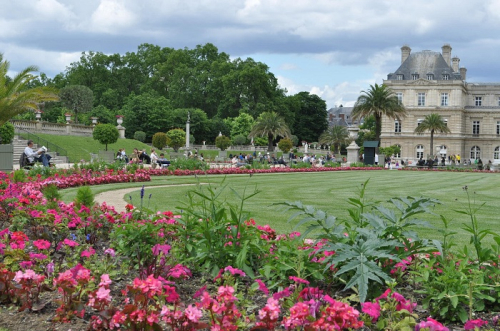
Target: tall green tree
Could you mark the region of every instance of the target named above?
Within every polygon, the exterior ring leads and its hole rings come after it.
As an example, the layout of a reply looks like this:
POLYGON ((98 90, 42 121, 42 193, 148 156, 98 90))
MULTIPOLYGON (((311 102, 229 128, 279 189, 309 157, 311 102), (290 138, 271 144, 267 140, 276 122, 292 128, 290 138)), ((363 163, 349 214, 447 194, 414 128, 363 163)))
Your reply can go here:
POLYGON ((355 104, 351 115, 353 120, 367 117, 374 114, 376 126, 376 139, 380 140, 382 116, 386 116, 391 119, 396 119, 400 120, 406 116, 406 110, 404 106, 400 104, 395 94, 390 88, 383 84, 381 85, 376 84, 374 85, 370 85, 370 89, 367 91, 362 91, 355 104))
POLYGON ((346 127, 340 125, 336 125, 329 128, 324 132, 320 135, 319 142, 321 144, 333 145, 334 149, 334 153, 337 154, 340 152, 340 147, 342 144, 346 144, 350 141, 349 137, 349 133, 346 127))
POLYGON ((38 77, 31 73, 39 70, 36 66, 29 66, 18 73, 14 78, 10 78, 7 74, 10 66, 9 62, 3 59, 3 54, 0 52, 0 126, 15 116, 30 110, 38 110, 40 103, 59 100, 58 93, 56 89, 49 87, 29 87, 30 83, 38 77))
POLYGON ((433 152, 433 148, 434 134, 436 132, 447 133, 451 132, 446 123, 440 115, 436 113, 431 113, 433 114, 426 115, 424 119, 416 128, 414 132, 418 134, 422 134, 427 131, 430 131, 430 154, 434 153, 433 152))
POLYGON ((308 92, 301 92, 291 97, 296 100, 290 101, 296 110, 295 119, 292 131, 294 135, 298 136, 300 142, 301 141, 314 142, 319 140, 319 135, 328 128, 328 117, 326 106, 326 102, 316 95, 308 92))
POLYGON ((78 123, 78 114, 86 113, 92 110, 93 104, 94 99, 92 90, 86 86, 80 85, 70 85, 65 87, 60 90, 60 98, 63 105, 67 108, 72 111, 75 116, 75 123, 78 123))
POLYGON ((249 139, 258 136, 268 136, 268 151, 273 151, 273 143, 274 139, 280 136, 287 138, 291 136, 290 130, 283 118, 274 112, 265 112, 260 115, 252 129, 249 135, 249 139))

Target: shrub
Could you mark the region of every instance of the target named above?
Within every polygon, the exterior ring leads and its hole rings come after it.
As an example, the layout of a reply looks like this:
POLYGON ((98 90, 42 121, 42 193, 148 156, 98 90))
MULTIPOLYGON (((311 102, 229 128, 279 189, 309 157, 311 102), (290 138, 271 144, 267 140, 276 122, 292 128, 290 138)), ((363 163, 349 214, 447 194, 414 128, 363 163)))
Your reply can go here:
POLYGON ((156 148, 160 150, 164 148, 167 144, 167 137, 165 133, 161 132, 158 132, 154 134, 152 138, 152 145, 156 148))
POLYGON ((75 199, 75 204, 79 209, 82 205, 90 208, 95 204, 94 199, 94 195, 92 191, 89 186, 83 186, 78 189, 75 199))
POLYGON ((175 152, 178 152, 179 148, 184 145, 186 137, 186 134, 184 130, 180 129, 172 129, 166 133, 167 141, 167 145, 174 149, 175 152))
POLYGON ((141 142, 145 142, 146 138, 146 133, 142 131, 136 131, 134 134, 134 139, 139 141, 141 142))
POLYGON ((7 122, 0 126, 0 144, 10 144, 12 141, 14 137, 15 133, 15 129, 13 125, 9 122, 7 122))
POLYGON ((93 135, 93 139, 98 141, 100 143, 105 145, 105 149, 107 152, 107 148, 108 144, 110 144, 114 143, 118 140, 119 136, 119 134, 118 130, 114 125, 110 124, 99 124, 94 128, 93 135))
POLYGON ((244 135, 240 134, 233 137, 233 144, 236 145, 243 145, 247 144, 247 139, 244 135))
POLYGON ((268 146, 268 138, 266 137, 255 137, 254 140, 254 145, 257 146, 268 146))
POLYGON ((284 153, 288 153, 291 149, 293 146, 293 142, 288 138, 282 138, 278 143, 278 148, 284 152, 284 153))
POLYGON ((221 135, 222 136, 218 136, 215 140, 215 145, 222 151, 226 150, 230 145, 231 147, 231 142, 229 138, 225 136, 221 135))

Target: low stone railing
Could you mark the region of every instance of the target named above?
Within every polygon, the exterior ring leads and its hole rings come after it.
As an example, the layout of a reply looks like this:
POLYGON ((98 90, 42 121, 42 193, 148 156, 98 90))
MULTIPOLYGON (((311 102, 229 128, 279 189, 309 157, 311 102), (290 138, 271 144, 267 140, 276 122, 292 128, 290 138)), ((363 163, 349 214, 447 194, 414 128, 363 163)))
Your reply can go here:
POLYGON ((87 136, 92 136, 93 131, 94 127, 90 126, 68 123, 70 124, 53 123, 49 122, 35 121, 15 120, 11 120, 11 122, 14 126, 17 134, 22 130, 28 131, 34 133, 42 133, 58 135, 64 135, 87 136))

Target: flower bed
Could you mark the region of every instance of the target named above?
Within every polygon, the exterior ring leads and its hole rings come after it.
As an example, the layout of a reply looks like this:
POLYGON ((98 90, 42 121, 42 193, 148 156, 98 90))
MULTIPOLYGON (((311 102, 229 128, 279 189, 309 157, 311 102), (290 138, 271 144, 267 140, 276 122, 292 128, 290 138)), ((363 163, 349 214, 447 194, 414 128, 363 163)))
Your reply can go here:
MULTIPOLYGON (((465 329, 485 328, 497 322, 495 315, 485 315, 489 323, 472 315, 498 303, 500 298, 498 260, 491 260, 492 255, 484 250, 480 264, 461 256, 458 262, 445 241, 440 246, 418 238, 406 231, 412 226, 421 225, 414 217, 429 210, 433 202, 428 199, 397 200, 394 205, 401 213, 399 219, 385 207, 377 207, 379 212, 361 217, 358 211, 368 206, 362 197, 350 200, 354 206, 352 223, 339 223, 325 213, 299 203, 287 203, 282 206, 321 233, 318 240, 305 240, 296 232, 281 236, 268 226, 258 226, 237 207, 224 205, 217 200, 218 191, 199 192, 200 200, 192 201, 181 216, 167 212, 151 214, 130 204, 127 212, 117 213, 111 205, 88 206, 47 200, 42 191, 44 187, 55 185, 60 188, 99 184, 150 180, 150 175, 166 174, 167 169, 137 170, 134 174, 122 172, 83 172, 46 178, 32 178, 25 182, 14 182, 10 176, 0 173, 0 303, 10 311, 0 310, 0 326, 10 327, 21 321, 31 330, 45 330, 65 322, 73 330, 191 330, 205 328, 216 330, 229 329, 345 330, 350 329, 391 330, 449 330, 436 320, 465 324, 465 329), (446 293, 438 284, 453 284, 446 293), (427 310, 417 309, 417 304, 423 303, 427 310), (420 284, 409 292, 409 284, 420 284), (10 315, 13 307, 20 312, 10 315)), ((262 170, 232 169, 202 172, 179 170, 167 174, 174 175, 285 172, 274 168, 262 170)), ((331 171, 335 169, 310 168, 297 171, 331 171)))

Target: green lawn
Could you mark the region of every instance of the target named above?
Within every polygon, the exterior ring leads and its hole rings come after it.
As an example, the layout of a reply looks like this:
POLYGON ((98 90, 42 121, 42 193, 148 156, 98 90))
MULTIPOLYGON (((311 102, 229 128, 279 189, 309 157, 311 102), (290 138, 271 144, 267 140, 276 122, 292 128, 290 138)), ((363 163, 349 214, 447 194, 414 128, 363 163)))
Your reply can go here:
MULTIPOLYGON (((476 200, 476 205, 485 204, 477 213, 481 228, 496 230, 498 226, 498 198, 500 191, 500 178, 498 174, 486 173, 426 172, 389 171, 348 171, 344 172, 271 174, 235 175, 226 177, 225 184, 234 189, 241 194, 245 189, 248 195, 256 190, 261 192, 246 202, 245 207, 259 225, 269 224, 282 234, 293 230, 293 224, 286 223, 291 213, 283 213, 271 204, 287 201, 299 201, 313 206, 339 218, 347 218, 349 206, 346 201, 351 197, 356 197, 362 184, 368 179, 367 197, 373 201, 386 201, 393 197, 420 196, 438 199, 443 204, 437 206, 434 211, 435 215, 427 214, 420 217, 437 227, 441 227, 441 222, 438 215, 442 214, 451 220, 452 228, 459 233, 458 242, 465 243, 470 239, 461 228, 463 223, 470 222, 466 215, 459 214, 454 210, 464 210, 468 205, 468 197, 462 187, 467 185, 471 201, 476 200)), ((157 210, 170 210, 178 212, 186 199, 187 191, 193 190, 193 186, 181 187, 167 188, 147 188, 144 203, 157 210), (146 201, 151 193, 151 201, 146 201)), ((138 206, 140 199, 139 190, 143 183, 117 184, 92 187, 94 193, 132 186, 135 186, 139 189, 131 194, 134 204, 138 206)), ((198 180, 193 177, 152 177, 153 181, 144 185, 154 185, 194 183, 198 180)), ((209 183, 215 187, 219 187, 224 178, 223 176, 202 176, 197 179, 202 183, 209 183)), ((435 229, 422 228, 417 231, 426 238, 441 239, 435 229)), ((69 201, 74 197, 76 189, 64 190, 64 200, 69 201)), ((232 203, 238 202, 229 188, 223 198, 232 203)), ((129 200, 127 195, 124 199, 129 200)))

